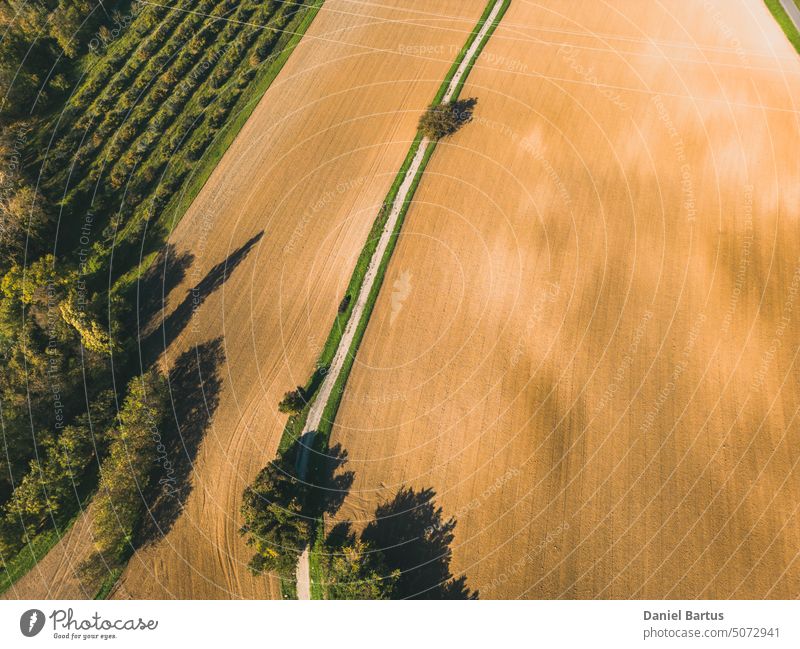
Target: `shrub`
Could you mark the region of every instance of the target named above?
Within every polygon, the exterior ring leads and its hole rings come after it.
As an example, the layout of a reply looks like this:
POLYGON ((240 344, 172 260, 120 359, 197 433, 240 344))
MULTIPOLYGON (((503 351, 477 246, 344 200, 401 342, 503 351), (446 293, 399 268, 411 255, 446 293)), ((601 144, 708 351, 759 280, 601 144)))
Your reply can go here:
POLYGON ((438 140, 453 134, 472 119, 473 109, 478 100, 472 98, 435 105, 430 105, 419 121, 419 128, 423 135, 432 140, 438 140))
POLYGON ((302 411, 306 404, 304 390, 300 385, 296 388, 298 389, 287 392, 279 404, 278 408, 281 413, 290 414, 296 414, 302 411))
POLYGON ((329 553, 326 564, 326 575, 327 594, 329 599, 357 600, 372 600, 391 599, 400 574, 398 568, 390 572, 386 566, 381 552, 373 548, 361 539, 355 539, 352 543, 329 553))

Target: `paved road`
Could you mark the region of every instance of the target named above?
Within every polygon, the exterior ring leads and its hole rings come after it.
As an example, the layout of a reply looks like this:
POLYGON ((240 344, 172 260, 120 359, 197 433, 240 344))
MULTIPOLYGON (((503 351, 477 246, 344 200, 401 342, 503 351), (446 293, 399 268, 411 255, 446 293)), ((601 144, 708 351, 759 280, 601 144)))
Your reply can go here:
MULTIPOLYGON (((305 477, 311 448, 324 411, 352 344, 357 327, 363 317, 368 298, 375 282, 377 272, 413 183, 421 164, 430 141, 424 137, 407 171, 395 199, 389 216, 381 234, 379 242, 371 259, 354 307, 333 360, 317 395, 310 409, 304 431, 301 437, 302 448, 297 467, 299 477, 305 477)), ((443 100, 448 101, 453 98, 455 91, 482 43, 486 40, 492 24, 498 16, 505 0, 496 0, 495 4, 474 41, 468 50, 449 84, 443 100)), ((307 546, 299 560, 296 574, 298 599, 310 599, 310 591, 309 548, 307 546)))

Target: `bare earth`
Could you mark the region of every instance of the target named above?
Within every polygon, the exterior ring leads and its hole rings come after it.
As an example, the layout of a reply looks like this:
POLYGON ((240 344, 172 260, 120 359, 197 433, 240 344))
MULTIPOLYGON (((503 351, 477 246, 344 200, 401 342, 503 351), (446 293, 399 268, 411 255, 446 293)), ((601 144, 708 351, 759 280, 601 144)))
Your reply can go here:
MULTIPOLYGON (((211 418, 190 468, 190 492, 183 511, 167 535, 134 555, 113 596, 140 598, 279 598, 278 579, 252 576, 246 566, 251 553, 238 534, 241 492, 274 455, 286 418, 275 409, 284 391, 305 381, 310 375, 369 229, 415 134, 417 118, 435 94, 456 53, 483 10, 482 3, 437 0, 435 8, 423 0, 364 3, 345 0, 328 0, 298 47, 172 236, 172 261, 194 255, 182 281, 168 292, 165 309, 168 346, 163 362, 169 367, 187 350, 207 360, 209 346, 220 337, 225 359, 216 366, 191 369, 204 386, 193 395, 182 395, 176 409, 188 404, 211 418)), ((47 569, 21 579, 13 597, 44 597, 55 573, 47 569)), ((58 596, 86 597, 75 578, 61 585, 58 596)), ((78 545, 75 554, 85 553, 89 542, 78 545)), ((190 466, 185 456, 174 461, 190 466)), ((52 553, 63 553, 62 543, 52 553)))
POLYGON ((4 599, 92 599, 98 591, 99 583, 81 571, 81 564, 90 556, 92 547, 91 509, 87 509, 66 533, 58 544, 21 579, 0 596, 4 599))
POLYGON ((356 480, 338 517, 363 524, 404 485, 434 489, 446 515, 456 516, 453 570, 484 598, 791 598, 800 596, 800 455, 798 352, 800 348, 800 165, 800 60, 760 0, 648 3, 635 0, 514 2, 468 80, 463 96, 478 96, 475 120, 437 150, 417 192, 339 411, 332 441, 347 449, 356 480))
POLYGON ((326 4, 304 39, 171 238, 178 255, 186 251, 196 256, 185 281, 168 296, 168 314, 209 270, 263 231, 261 238, 218 290, 209 295, 167 354, 170 360, 192 346, 223 336, 225 355, 219 404, 194 465, 192 492, 179 519, 167 537, 133 557, 117 594, 140 598, 262 598, 279 596, 278 580, 251 576, 246 566, 251 553, 238 534, 241 492, 261 468, 274 457, 286 418, 275 410, 283 392, 309 377, 377 210, 414 135, 416 117, 433 95, 449 64, 449 47, 459 47, 481 9, 463 7, 455 0, 439 3, 440 19, 423 10, 426 2, 393 2, 377 5, 337 0, 326 4), (403 56, 398 48, 418 43, 442 45, 442 51, 423 58, 403 56))
MULTIPOLYGON (((356 331, 363 318, 369 297, 372 292, 378 271, 396 227, 401 212, 408 199, 414 180, 418 174, 430 142, 427 137, 423 137, 400 183, 374 251, 368 265, 352 310, 340 340, 335 354, 309 410, 302 435, 302 446, 297 468, 298 477, 305 479, 313 441, 334 388, 352 347, 356 331)), ((442 98, 443 103, 451 101, 457 89, 473 63, 480 48, 486 41, 491 28, 503 6, 503 0, 495 0, 495 3, 455 71, 442 98)), ((296 575, 297 599, 311 599, 309 557, 310 547, 306 546, 299 559, 296 575)))

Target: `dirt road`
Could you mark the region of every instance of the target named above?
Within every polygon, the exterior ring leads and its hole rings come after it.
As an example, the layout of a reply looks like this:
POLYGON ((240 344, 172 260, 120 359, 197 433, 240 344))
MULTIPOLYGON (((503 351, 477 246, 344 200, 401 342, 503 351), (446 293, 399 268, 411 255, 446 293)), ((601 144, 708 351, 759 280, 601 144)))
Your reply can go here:
POLYGON ((166 311, 169 329, 172 316, 188 299, 192 318, 166 347, 165 362, 171 365, 179 355, 221 337, 224 359, 216 368, 218 384, 212 396, 198 394, 197 400, 214 404, 195 456, 175 461, 192 466, 189 495, 169 532, 133 557, 116 594, 135 597, 258 598, 279 596, 277 580, 251 575, 246 565, 251 552, 238 535, 241 492, 274 455, 285 420, 275 409, 283 393, 310 374, 375 213, 413 137, 416 120, 450 63, 449 48, 458 47, 481 11, 452 0, 437 3, 435 9, 423 1, 374 4, 329 0, 171 238, 176 260, 192 254, 183 282, 169 292, 166 311), (197 304, 192 289, 216 271, 220 284, 197 304))
MULTIPOLYGON (((171 237, 168 253, 168 280, 145 297, 166 293, 161 345, 165 368, 184 363, 183 379, 195 392, 175 399, 185 444, 172 463, 182 469, 181 496, 152 542, 133 556, 114 596, 142 598, 267 598, 280 596, 277 579, 251 575, 246 565, 251 553, 238 534, 240 497, 244 488, 274 455, 285 418, 275 408, 283 392, 306 379, 311 371, 375 214, 405 156, 416 129, 416 122, 483 8, 455 0, 367 3, 348 0, 328 0, 298 47, 171 237)), ((19 582, 17 592, 33 598, 44 596, 56 575, 33 572, 19 582)), ((86 596, 77 586, 67 596, 86 596)), ((86 550, 86 544, 77 544, 76 556, 86 550)))
MULTIPOLYGON (((431 142, 428 138, 423 138, 403 178, 377 245, 370 261, 353 309, 333 359, 309 412, 302 436, 303 444, 298 464, 298 476, 305 477, 310 450, 332 391, 341 373, 345 361, 352 347, 356 331, 364 316, 366 306, 374 285, 379 267, 383 260, 391 238, 396 230, 398 221, 431 142)), ((496 0, 488 16, 468 49, 450 81, 443 97, 443 103, 452 100, 467 72, 476 59, 478 52, 484 43, 506 0, 496 0)), ((310 588, 309 551, 307 547, 300 557, 297 572, 297 591, 299 599, 310 599, 310 588)))

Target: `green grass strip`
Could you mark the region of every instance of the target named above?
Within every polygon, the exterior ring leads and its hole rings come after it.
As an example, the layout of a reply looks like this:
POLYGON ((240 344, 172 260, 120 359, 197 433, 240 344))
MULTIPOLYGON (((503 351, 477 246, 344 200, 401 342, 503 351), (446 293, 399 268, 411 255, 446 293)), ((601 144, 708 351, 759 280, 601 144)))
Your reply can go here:
POLYGON ((15 556, 8 561, 2 563, 3 570, 0 574, 0 595, 6 591, 33 568, 67 533, 77 518, 77 514, 63 528, 46 530, 37 535, 15 556))
POLYGON ((789 16, 784 9, 779 0, 765 0, 766 5, 786 35, 788 39, 792 44, 797 52, 800 53, 800 33, 789 16))
MULTIPOLYGON (((352 299, 344 313, 337 314, 317 363, 317 372, 329 365, 337 350, 361 288, 369 265, 399 190, 422 140, 422 134, 418 132, 374 222, 365 244, 358 258, 346 292, 352 299)), ((315 443, 320 450, 326 447, 332 427, 356 354, 376 301, 406 213, 427 164, 435 149, 436 142, 430 143, 399 215, 396 227, 380 265, 362 319, 357 328, 352 345, 326 405, 315 443)), ((474 42, 496 3, 492 0, 487 5, 478 21, 450 67, 431 104, 440 104, 452 80, 468 51, 474 42)), ((280 440, 278 452, 283 453, 302 434, 314 395, 308 389, 316 383, 313 375, 304 387, 310 402, 302 412, 289 418, 280 440)), ((473 66, 511 2, 506 0, 455 90, 453 100, 457 99, 473 66)))
MULTIPOLYGON (((386 251, 378 269, 375 280, 367 300, 362 320, 358 323, 350 349, 331 392, 330 398, 323 412, 317 443, 323 448, 326 446, 341 402, 347 381, 379 294, 408 209, 437 143, 430 142, 399 214, 396 227, 390 238, 386 251)), ((460 52, 458 59, 448 74, 448 78, 442 85, 433 103, 440 103, 453 77, 454 73, 488 17, 495 3, 490 1, 479 22, 473 30, 465 46, 460 52)), ((453 94, 452 99, 457 100, 471 70, 509 6, 512 0, 505 0, 483 41, 478 48, 473 59, 469 63, 453 94)), ((422 135, 418 135, 411 153, 416 154, 422 135)), ((401 183, 405 176, 404 172, 397 177, 401 183)))
POLYGON ((480 44, 476 51, 474 58, 469 63, 454 92, 453 98, 457 100, 474 66, 506 12, 512 0, 505 0, 502 6, 487 32, 486 36, 480 44))
POLYGON ((392 255, 397 243, 404 220, 412 199, 421 180, 428 162, 436 147, 436 142, 430 142, 419 168, 410 187, 407 198, 402 207, 398 216, 397 225, 390 238, 384 255, 378 268, 374 282, 366 303, 363 315, 355 331, 351 347, 344 361, 342 368, 332 389, 330 398, 324 409, 316 441, 322 449, 327 445, 332 429, 343 395, 348 378, 382 286, 385 275, 392 255))
POLYGON ((368 267, 379 241, 381 233, 387 221, 391 207, 422 140, 421 134, 417 134, 407 155, 386 197, 358 258, 346 292, 352 298, 346 310, 336 316, 317 363, 317 369, 304 387, 309 402, 302 412, 289 418, 282 434, 278 452, 284 453, 302 434, 315 391, 314 386, 321 370, 329 366, 338 348, 346 326, 355 306, 355 298, 361 289, 368 267))
POLYGON ((294 600, 298 599, 297 594, 295 581, 281 577, 281 593, 282 599, 287 599, 294 600))
POLYGON ((94 598, 96 600, 104 600, 108 598, 113 588, 122 574, 124 567, 120 567, 111 571, 101 583, 97 593, 94 598))
MULTIPOLYGON (((447 73, 438 91, 433 100, 432 104, 440 104, 458 68, 466 55, 467 52, 477 37, 482 27, 490 15, 494 3, 488 2, 478 22, 473 29, 447 73)), ((464 76, 465 78, 468 74, 468 70, 464 76)))
POLYGON ((324 525, 321 519, 316 523, 316 536, 315 541, 309 552, 309 559, 311 599, 327 599, 325 571, 323 564, 325 559, 324 536, 324 525))

